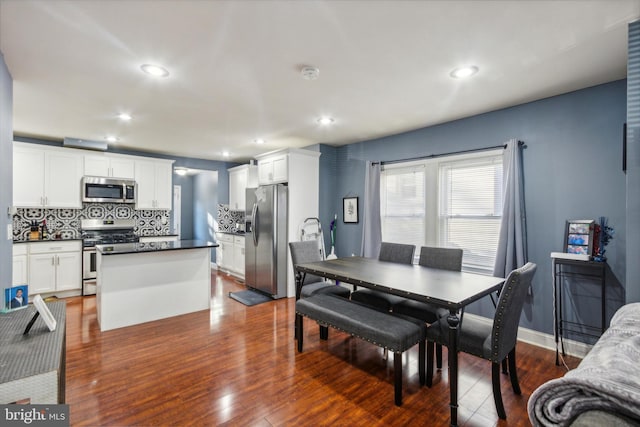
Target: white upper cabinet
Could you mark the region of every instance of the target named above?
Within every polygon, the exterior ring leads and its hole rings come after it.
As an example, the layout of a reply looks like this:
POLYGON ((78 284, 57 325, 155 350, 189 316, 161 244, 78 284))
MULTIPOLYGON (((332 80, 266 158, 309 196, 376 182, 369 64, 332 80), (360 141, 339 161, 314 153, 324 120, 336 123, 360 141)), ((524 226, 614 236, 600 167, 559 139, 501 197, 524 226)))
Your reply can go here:
POLYGON ((246 189, 258 186, 257 185, 257 167, 253 165, 243 165, 228 169, 229 175, 229 207, 231 210, 244 211, 246 204, 246 189))
POLYGON ((90 176, 111 177, 118 178, 135 179, 135 162, 133 158, 119 157, 91 155, 84 155, 84 175, 90 176))
POLYGON ((13 162, 14 175, 13 180, 13 204, 17 207, 75 208, 82 208, 80 183, 83 174, 82 165, 82 158, 74 152, 62 149, 46 148, 31 148, 19 143, 14 143, 13 162))
POLYGON ((172 165, 173 161, 157 160, 136 160, 135 165, 135 179, 137 183, 137 196, 136 209, 155 209, 170 210, 172 199, 172 165))
POLYGON ((281 183, 288 182, 288 154, 284 153, 278 153, 280 154, 267 155, 258 159, 258 179, 260 185, 281 183))

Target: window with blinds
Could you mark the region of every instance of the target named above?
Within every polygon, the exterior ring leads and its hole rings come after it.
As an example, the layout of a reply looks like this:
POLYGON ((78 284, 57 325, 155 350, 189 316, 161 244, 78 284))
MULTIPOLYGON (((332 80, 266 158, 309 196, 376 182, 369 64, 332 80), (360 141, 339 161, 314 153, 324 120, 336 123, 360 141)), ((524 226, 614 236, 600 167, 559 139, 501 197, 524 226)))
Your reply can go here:
POLYGON ((492 271, 495 262, 502 212, 502 156, 443 163, 439 167, 440 186, 439 191, 440 198, 439 209, 439 242, 441 246, 462 248, 464 250, 463 263, 465 270, 474 270, 479 272, 492 271))
POLYGON ((425 179, 424 166, 387 169, 381 176, 381 222, 383 241, 412 244, 419 246, 423 245, 425 232, 425 179))
POLYGON ((381 217, 383 241, 413 244, 417 246, 417 254, 420 246, 434 246, 460 248, 464 251, 463 270, 492 274, 498 241, 502 210, 502 150, 477 154, 450 156, 403 164, 385 166, 381 176, 381 217))

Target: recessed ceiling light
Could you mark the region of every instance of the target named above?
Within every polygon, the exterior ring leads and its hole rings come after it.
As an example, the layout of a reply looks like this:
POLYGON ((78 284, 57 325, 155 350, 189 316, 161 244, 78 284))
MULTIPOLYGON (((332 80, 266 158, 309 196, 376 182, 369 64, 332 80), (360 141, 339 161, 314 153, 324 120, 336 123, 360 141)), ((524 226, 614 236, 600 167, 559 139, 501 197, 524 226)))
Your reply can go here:
POLYGON ((258 138, 254 140, 255 143, 261 145, 259 144, 264 144, 265 142, 265 140, 261 138, 258 138))
POLYGON ((334 123, 335 120, 331 117, 322 117, 318 119, 317 122, 322 125, 329 125, 333 123, 334 123))
POLYGON ((474 66, 463 66, 465 67, 460 67, 453 70, 450 74, 451 77, 460 79, 469 77, 475 74, 479 71, 478 67, 474 66))
POLYGON ((169 72, 168 70, 161 66, 150 64, 143 64, 141 67, 142 71, 146 73, 155 77, 165 77, 169 76, 169 72))
POLYGON ((319 76, 319 69, 315 67, 310 66, 306 66, 301 69, 301 71, 302 77, 307 80, 316 80, 319 76))
POLYGON ((105 139, 109 142, 115 142, 119 141, 119 138, 109 135, 111 136, 106 136, 105 139))
POLYGON ((183 176, 187 174, 188 170, 185 168, 180 167, 176 167, 174 170, 174 173, 178 175, 183 176))
POLYGON ((228 151, 223 151, 222 153, 223 157, 229 157, 229 155, 230 155, 228 151))
POLYGON ((120 120, 125 121, 129 121, 133 118, 132 117, 130 114, 126 113, 121 113, 117 116, 120 120))

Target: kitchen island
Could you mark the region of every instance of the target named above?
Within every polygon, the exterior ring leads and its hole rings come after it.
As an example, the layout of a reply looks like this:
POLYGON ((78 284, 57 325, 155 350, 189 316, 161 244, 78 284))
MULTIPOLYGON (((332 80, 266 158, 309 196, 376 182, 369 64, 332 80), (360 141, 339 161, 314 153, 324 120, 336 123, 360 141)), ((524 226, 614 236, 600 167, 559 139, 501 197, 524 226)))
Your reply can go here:
POLYGON ((140 243, 125 243, 106 245, 97 245, 97 279, 96 302, 98 320, 101 331, 109 330, 208 309, 210 304, 211 286, 211 249, 218 245, 205 241, 189 240, 140 243))

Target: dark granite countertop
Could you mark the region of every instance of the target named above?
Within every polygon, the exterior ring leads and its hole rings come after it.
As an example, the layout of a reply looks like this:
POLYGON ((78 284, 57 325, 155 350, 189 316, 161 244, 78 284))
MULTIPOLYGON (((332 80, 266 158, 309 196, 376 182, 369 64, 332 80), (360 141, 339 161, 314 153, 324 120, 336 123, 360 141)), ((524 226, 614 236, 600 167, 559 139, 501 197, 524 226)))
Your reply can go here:
POLYGON ((77 241, 81 241, 84 239, 78 238, 74 238, 70 239, 55 239, 33 240, 15 240, 14 239, 13 244, 29 243, 45 243, 58 242, 77 241))
POLYGON ((244 232, 239 232, 221 231, 217 231, 216 233, 231 235, 243 236, 244 237, 246 233, 244 232))
POLYGON ((111 255, 140 253, 166 251, 205 248, 211 248, 218 247, 218 244, 199 240, 181 240, 179 241, 166 241, 158 242, 136 243, 125 243, 106 245, 97 245, 95 249, 104 255, 111 255))

